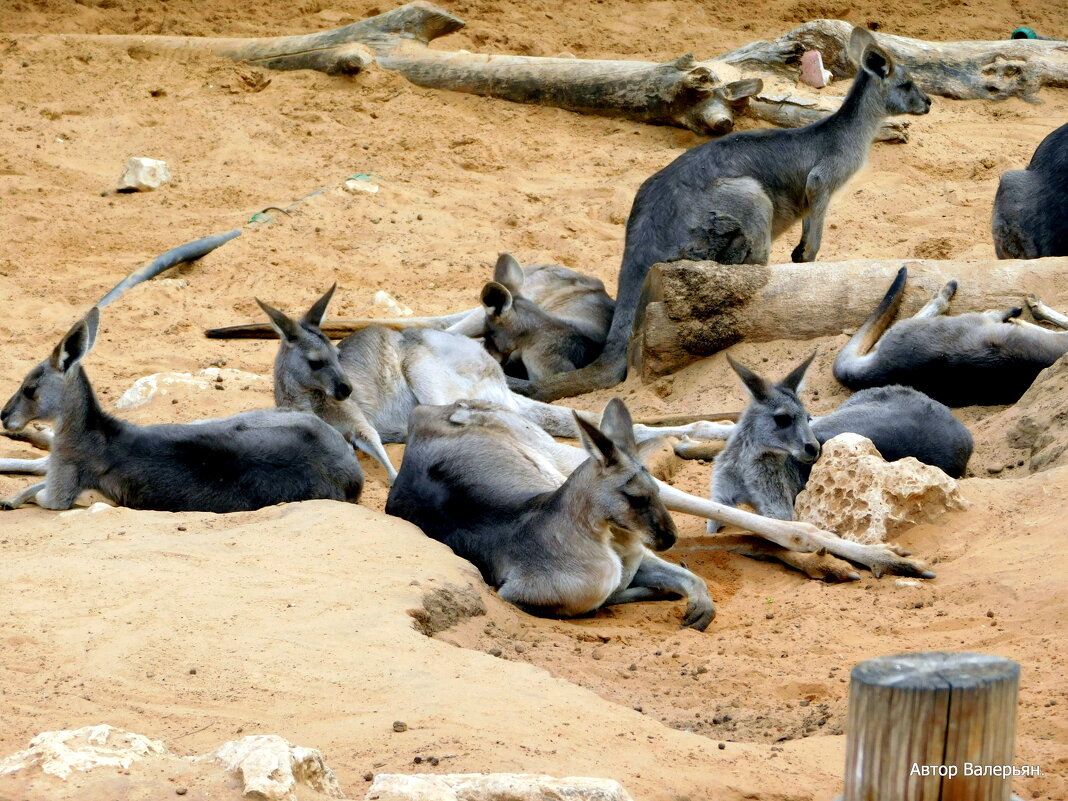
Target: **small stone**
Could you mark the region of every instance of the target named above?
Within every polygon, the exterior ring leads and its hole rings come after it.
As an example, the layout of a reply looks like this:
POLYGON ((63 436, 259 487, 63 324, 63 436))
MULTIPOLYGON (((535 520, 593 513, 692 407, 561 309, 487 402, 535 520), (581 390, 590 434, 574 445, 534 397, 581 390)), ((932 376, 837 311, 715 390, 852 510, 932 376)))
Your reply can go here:
POLYGON ((722 742, 720 742, 717 746, 719 750, 725 750, 726 746, 726 744, 722 742))
POLYGON ((774 619, 775 615, 773 612, 767 612, 765 616, 767 618, 766 619, 770 620, 774 619))
POLYGON ((634 711, 641 713, 643 712, 643 707, 640 705, 638 705, 633 707, 634 711))
POLYGON ((408 727, 406 723, 398 720, 393 722, 392 727, 394 732, 398 732, 399 733, 407 731, 408 727))
POLYGON ((992 618, 995 617, 995 613, 993 610, 989 610, 985 613, 988 618, 992 618))
POLYGON ((196 675, 197 673, 197 668, 193 667, 188 670, 189 675, 196 675))
POLYGON ((502 656, 503 651, 499 648, 493 648, 488 652, 491 656, 498 657, 502 656))
POLYGON ((423 761, 423 757, 421 756, 415 756, 413 760, 414 764, 421 764, 423 761))
POLYGON ((187 527, 183 525, 178 525, 177 528, 178 531, 186 531, 187 527))
POLYGON ((363 774, 363 780, 366 782, 371 782, 375 776, 372 772, 368 771, 363 774))
POLYGON ((526 648, 522 643, 516 643, 514 647, 516 652, 521 654, 525 652, 526 648))
POLYGON ((177 795, 181 796, 187 794, 188 790, 186 787, 178 787, 175 791, 177 795))
POLYGON ((428 760, 429 764, 433 766, 437 766, 440 762, 439 758, 432 756, 428 758, 428 760))
POLYGON ((171 180, 169 169, 165 162, 153 159, 138 157, 133 157, 127 163, 116 185, 116 191, 123 192, 149 191, 155 189, 171 180))
POLYGON ((595 660, 602 660, 604 655, 602 649, 594 649, 591 654, 591 657, 595 660))
POLYGON ((695 670, 695 674, 704 674, 708 672, 709 668, 705 665, 699 665, 695 670))
POLYGON ((628 668, 629 671, 636 671, 637 669, 637 665, 636 663, 632 663, 628 668))

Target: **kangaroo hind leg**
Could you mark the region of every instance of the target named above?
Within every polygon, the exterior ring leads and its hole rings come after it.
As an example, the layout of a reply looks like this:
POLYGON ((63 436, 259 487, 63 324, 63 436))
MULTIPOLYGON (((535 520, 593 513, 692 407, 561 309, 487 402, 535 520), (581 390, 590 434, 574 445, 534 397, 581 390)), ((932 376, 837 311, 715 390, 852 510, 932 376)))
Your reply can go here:
POLYGON ((950 302, 958 288, 958 282, 955 280, 949 280, 939 291, 935 293, 931 300, 920 309, 914 316, 915 319, 932 318, 944 314, 947 310, 950 302))

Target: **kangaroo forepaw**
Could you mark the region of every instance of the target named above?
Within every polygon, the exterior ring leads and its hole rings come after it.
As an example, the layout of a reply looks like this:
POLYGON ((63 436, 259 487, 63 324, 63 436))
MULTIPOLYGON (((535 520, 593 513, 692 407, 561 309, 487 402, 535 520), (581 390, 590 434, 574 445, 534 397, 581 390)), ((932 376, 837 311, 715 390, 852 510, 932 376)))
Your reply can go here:
POLYGON ((791 254, 792 263, 802 263, 807 261, 804 254, 804 243, 800 242, 793 250, 791 254))
POLYGON ((928 579, 936 578, 936 574, 929 570, 921 562, 905 558, 896 546, 885 546, 880 554, 873 557, 870 561, 866 560, 867 565, 875 577, 879 578, 886 574, 928 579))
POLYGON ((704 631, 715 617, 715 609, 711 599, 704 598, 689 601, 687 608, 681 627, 686 628, 693 628, 699 631, 704 631))

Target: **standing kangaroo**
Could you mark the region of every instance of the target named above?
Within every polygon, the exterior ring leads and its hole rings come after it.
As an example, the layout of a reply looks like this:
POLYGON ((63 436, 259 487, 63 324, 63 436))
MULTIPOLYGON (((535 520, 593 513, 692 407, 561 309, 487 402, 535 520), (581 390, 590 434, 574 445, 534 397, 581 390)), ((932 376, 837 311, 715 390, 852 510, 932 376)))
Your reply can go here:
MULTIPOLYGON (((1029 388, 1038 374, 1068 351, 1068 331, 1053 331, 1019 319, 1022 307, 950 317, 943 315, 957 289, 957 281, 950 281, 914 316, 891 325, 899 309, 907 280, 907 270, 901 267, 879 306, 839 352, 834 364, 834 376, 851 390, 895 384, 910 386, 949 406, 1012 404, 1029 388)), ((1034 315, 1067 329, 1064 319, 1036 300, 1028 299, 1034 315)))
POLYGON ((510 254, 501 253, 495 269, 494 280, 486 284, 481 294, 485 315, 483 335, 485 347, 504 366, 507 373, 534 381, 585 366, 594 360, 602 350, 615 306, 599 279, 577 273, 557 265, 534 265, 524 270, 510 254))
MULTIPOLYGON (((775 384, 727 357, 753 399, 728 438, 726 448, 716 457, 711 486, 711 500, 733 506, 746 502, 765 516, 788 520, 793 518, 795 497, 803 489, 824 442, 846 431, 869 438, 888 462, 911 456, 954 477, 962 477, 974 446, 971 435, 946 406, 909 387, 892 386, 858 392, 828 416, 812 419, 797 395, 815 353, 775 384)), ((707 528, 712 534, 719 526, 711 521, 707 528)))
POLYGON ((814 261, 820 246, 824 220, 831 197, 866 161, 874 136, 887 115, 928 113, 931 101, 863 28, 854 28, 848 48, 859 68, 851 89, 838 110, 828 117, 798 129, 737 132, 689 150, 643 183, 638 190, 628 221, 614 317, 602 355, 588 367, 520 388, 526 395, 548 401, 615 385, 625 378, 627 350, 647 273, 653 264, 684 259, 717 261, 724 264, 767 263, 772 240, 799 219, 803 220, 801 240, 793 252, 794 262, 814 261))
POLYGON ((992 226, 995 248, 998 258, 1031 259, 1052 256, 1068 256, 1068 123, 1051 132, 1039 145, 1026 169, 1007 171, 1001 177, 994 203, 992 226))
POLYGON ((0 508, 14 509, 32 499, 42 507, 58 510, 70 509, 81 491, 95 489, 120 505, 138 509, 223 512, 251 510, 278 503, 313 499, 358 500, 363 484, 362 471, 350 447, 337 432, 312 415, 274 410, 255 411, 189 425, 157 425, 142 427, 114 418, 102 410, 80 362, 95 342, 100 312, 95 307, 66 334, 47 360, 34 367, 0 413, 0 420, 7 429, 16 431, 35 419, 56 421, 46 480, 1 503, 0 508))
POLYGON ((406 519, 475 564, 501 597, 532 614, 572 618, 606 605, 680 597, 688 599, 683 625, 704 631, 715 614, 705 582, 691 572, 652 554, 670 548, 677 539, 676 525, 659 497, 657 484, 639 460, 630 416, 622 402, 614 398, 607 406, 599 428, 575 417, 587 458, 576 464, 570 447, 558 445, 547 433, 507 409, 475 401, 462 401, 445 406, 419 406, 412 412, 407 449, 399 475, 390 492, 385 512, 406 519))
MULTIPOLYGON (((335 346, 319 329, 336 286, 330 288, 299 321, 257 299, 281 339, 274 367, 274 393, 277 406, 314 413, 337 429, 353 445, 379 461, 392 481, 397 475, 382 444, 406 442, 410 412, 418 405, 443 405, 461 400, 484 400, 511 409, 553 436, 579 437, 574 415, 584 413, 535 401, 511 392, 501 365, 476 341, 464 335, 430 329, 391 330, 375 325, 355 332, 335 346)), ((730 425, 700 421, 670 428, 635 425, 635 436, 641 441, 657 436, 689 436, 695 438, 722 438, 730 425)))

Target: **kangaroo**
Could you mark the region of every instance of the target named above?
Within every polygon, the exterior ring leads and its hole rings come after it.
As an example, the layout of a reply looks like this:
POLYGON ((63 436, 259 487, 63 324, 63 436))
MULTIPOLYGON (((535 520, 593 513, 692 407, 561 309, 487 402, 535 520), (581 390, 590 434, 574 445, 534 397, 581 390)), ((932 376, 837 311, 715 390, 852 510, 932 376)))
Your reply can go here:
POLYGON ((614 316, 602 355, 588 367, 525 386, 513 383, 515 389, 540 400, 549 401, 615 385, 626 377, 628 345, 639 309, 645 278, 653 264, 684 259, 715 261, 724 264, 767 263, 772 240, 802 218, 802 238, 792 254, 795 262, 814 261, 819 250, 824 220, 831 197, 865 163, 875 134, 887 115, 928 113, 931 101, 863 28, 854 28, 849 49, 859 67, 855 81, 838 111, 826 118, 798 129, 739 131, 687 151, 644 182, 638 190, 628 220, 614 316))
MULTIPOLYGON (((381 463, 392 483, 397 474, 382 443, 399 443, 407 440, 409 414, 418 404, 441 405, 468 399, 492 402, 516 412, 554 436, 578 437, 574 414, 592 416, 525 398, 510 391, 503 369, 477 341, 460 334, 430 329, 393 330, 375 326, 356 331, 336 346, 319 329, 336 286, 332 286, 299 321, 257 299, 281 340, 274 366, 274 393, 277 406, 311 412, 336 428, 353 445, 381 463)), ((702 439, 720 439, 731 427, 727 424, 699 421, 672 427, 635 426, 635 435, 640 442, 656 436, 685 436, 702 439)))
MULTIPOLYGON (((749 503, 762 515, 787 520, 793 519, 795 497, 803 489, 824 442, 845 431, 869 437, 886 460, 892 461, 910 456, 939 468, 955 478, 963 475, 973 448, 972 436, 947 407, 912 389, 898 385, 860 391, 827 416, 812 419, 798 396, 806 372, 815 356, 815 352, 779 382, 773 384, 727 356, 729 362, 753 398, 729 437, 726 447, 716 459, 711 485, 711 500, 729 505, 749 503)), ((709 533, 715 533, 720 526, 713 521, 708 524, 709 533)))
POLYGON ((1026 169, 1007 171, 1002 175, 995 198, 992 220, 992 231, 997 258, 1031 259, 1052 256, 1068 256, 1068 123, 1048 135, 1039 145, 1026 169))
MULTIPOLYGON (((958 287, 957 281, 949 281, 915 316, 890 325, 899 310, 907 280, 907 270, 901 267, 879 306, 840 351, 833 366, 836 379, 852 390, 898 383, 910 386, 949 406, 1014 404, 1042 371, 1068 351, 1068 331, 1053 331, 1019 319, 1022 307, 949 317, 943 315, 958 287)), ((1031 300, 1032 308, 1046 309, 1038 300, 1031 300)), ((1043 317, 1057 325, 1055 318, 1043 317)))
POLYGON ((507 409, 477 401, 461 401, 445 406, 419 406, 412 412, 407 449, 398 478, 390 492, 385 512, 406 519, 475 564, 504 599, 530 613, 556 617, 581 616, 605 605, 679 597, 688 600, 683 626, 704 630, 714 617, 714 606, 702 578, 653 554, 670 548, 679 536, 674 522, 660 499, 656 482, 639 460, 630 416, 622 402, 615 398, 607 405, 600 427, 575 417, 587 458, 576 465, 547 433, 507 409))
MULTIPOLYGON (((573 271, 560 265, 529 265, 521 268, 511 254, 500 253, 496 264, 493 280, 506 284, 515 295, 521 285, 523 296, 538 306, 547 314, 568 324, 596 342, 603 343, 612 318, 613 302, 599 279, 573 271), (516 271, 522 274, 522 279, 517 278, 516 271)), ((373 319, 332 320, 321 325, 321 330, 332 339, 339 339, 373 325, 399 330, 422 328, 447 331, 472 337, 483 337, 485 333, 485 307, 481 305, 471 309, 442 316, 373 319)), ((250 324, 211 329, 204 333, 210 338, 272 338, 273 327, 258 324, 250 324)))
POLYGON ((592 362, 601 353, 612 315, 614 305, 599 279, 579 274, 557 265, 535 265, 524 270, 510 254, 501 253, 495 269, 494 279, 483 287, 481 298, 485 313, 483 336, 485 348, 505 367, 506 373, 536 381, 555 374, 576 369, 592 362))
POLYGON ((313 415, 273 410, 255 411, 196 424, 137 426, 110 416, 101 409, 81 362, 94 344, 99 322, 99 309, 95 307, 71 328, 47 359, 32 369, 0 413, 4 428, 16 431, 35 419, 56 421, 45 480, 0 503, 0 509, 14 509, 32 500, 46 509, 69 510, 82 490, 95 489, 120 505, 138 509, 223 512, 251 510, 278 503, 323 498, 357 502, 364 477, 351 449, 338 433, 313 415))

